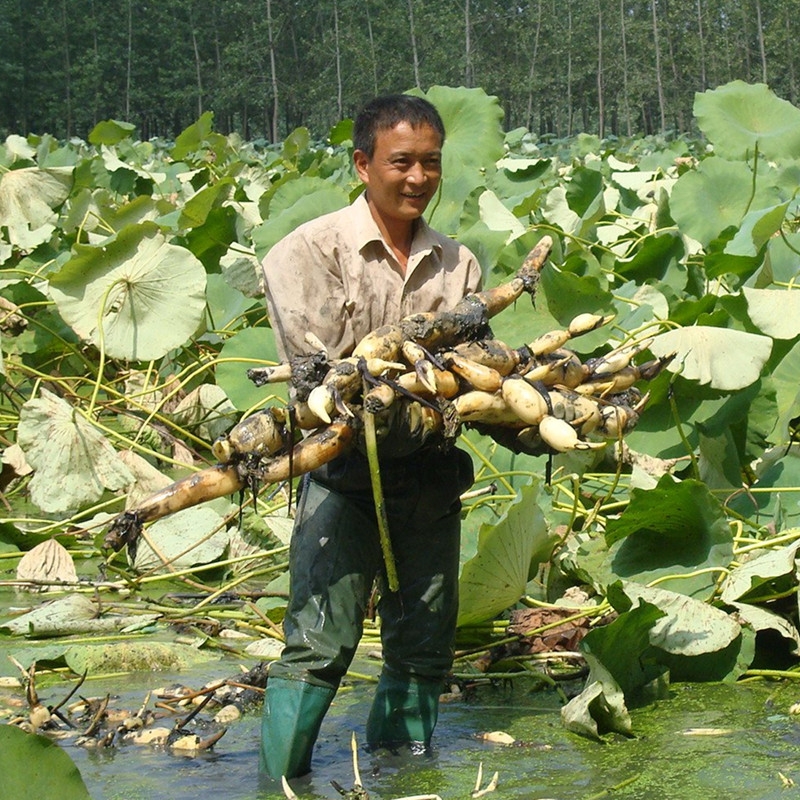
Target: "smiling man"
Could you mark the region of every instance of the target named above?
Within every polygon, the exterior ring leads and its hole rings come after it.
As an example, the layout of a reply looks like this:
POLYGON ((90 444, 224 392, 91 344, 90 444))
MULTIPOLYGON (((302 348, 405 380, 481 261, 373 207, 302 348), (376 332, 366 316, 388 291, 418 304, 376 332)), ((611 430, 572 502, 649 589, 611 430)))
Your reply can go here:
MULTIPOLYGON (((440 441, 429 441, 409 454, 407 447, 380 449, 381 475, 400 587, 397 593, 387 589, 366 455, 356 449, 316 470, 303 482, 290 550, 290 599, 284 622, 286 648, 270 669, 265 698, 261 738, 261 768, 272 778, 293 777, 309 771, 313 747, 325 714, 355 653, 373 586, 377 578, 384 664, 367 724, 368 745, 425 751, 430 745, 444 679, 452 665, 455 632, 460 534, 460 495, 472 482, 472 462, 465 453, 440 441)), ((373 100, 359 114, 354 127, 354 166, 366 189, 351 206, 302 225, 270 250, 263 264, 269 313, 282 359, 313 352, 306 335, 310 331, 324 344, 331 358, 346 357, 366 333, 413 313, 452 307, 465 295, 480 289, 480 266, 469 250, 433 230, 421 217, 441 183, 444 127, 436 109, 423 98, 393 94, 373 100)))

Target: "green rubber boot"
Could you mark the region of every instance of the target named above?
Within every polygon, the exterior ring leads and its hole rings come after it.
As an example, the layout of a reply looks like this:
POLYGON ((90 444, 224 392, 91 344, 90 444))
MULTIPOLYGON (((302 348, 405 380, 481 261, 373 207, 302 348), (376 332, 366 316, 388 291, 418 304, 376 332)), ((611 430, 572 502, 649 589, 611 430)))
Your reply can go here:
POLYGON ((267 682, 263 710, 261 732, 260 769, 273 779, 279 781, 282 775, 290 779, 310 772, 312 750, 323 719, 335 695, 335 690, 301 681, 270 677, 267 682))
POLYGON ((401 745, 410 745, 413 750, 422 750, 429 747, 433 731, 438 718, 439 699, 442 689, 442 682, 410 676, 401 676, 383 669, 367 722, 366 732, 367 742, 370 748, 386 747, 391 748, 401 745))

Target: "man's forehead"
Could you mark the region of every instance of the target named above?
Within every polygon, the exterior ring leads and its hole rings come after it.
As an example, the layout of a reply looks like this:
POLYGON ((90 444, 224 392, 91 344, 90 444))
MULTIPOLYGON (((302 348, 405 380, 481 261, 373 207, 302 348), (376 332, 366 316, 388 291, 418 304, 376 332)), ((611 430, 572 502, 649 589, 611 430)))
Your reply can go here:
POLYGON ((380 128, 375 132, 375 146, 382 145, 394 151, 403 152, 413 150, 418 152, 423 139, 427 139, 432 135, 436 142, 435 146, 425 148, 425 152, 434 153, 441 152, 442 138, 438 131, 427 123, 415 125, 407 121, 401 121, 393 126, 380 128))

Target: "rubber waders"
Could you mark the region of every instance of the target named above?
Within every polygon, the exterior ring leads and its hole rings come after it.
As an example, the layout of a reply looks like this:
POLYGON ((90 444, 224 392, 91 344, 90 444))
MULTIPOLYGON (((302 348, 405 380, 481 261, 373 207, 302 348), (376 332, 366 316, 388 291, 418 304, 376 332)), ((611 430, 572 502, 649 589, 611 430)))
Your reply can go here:
POLYGON ((438 718, 439 699, 442 689, 442 682, 410 676, 401 676, 383 669, 365 729, 369 748, 386 747, 391 748, 401 745, 410 745, 414 750, 428 747, 438 718))
POLYGON ((283 775, 289 780, 309 772, 312 752, 323 719, 335 695, 335 690, 300 681, 270 677, 267 682, 262 718, 261 733, 260 770, 278 782, 283 775))

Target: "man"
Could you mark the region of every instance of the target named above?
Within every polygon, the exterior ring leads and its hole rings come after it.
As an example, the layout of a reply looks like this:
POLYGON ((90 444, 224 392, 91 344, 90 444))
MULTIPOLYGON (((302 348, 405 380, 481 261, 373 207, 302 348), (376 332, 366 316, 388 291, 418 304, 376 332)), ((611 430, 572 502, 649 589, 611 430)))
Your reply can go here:
MULTIPOLYGON (((286 648, 269 672, 262 725, 261 766, 273 778, 298 776, 310 770, 311 753, 323 718, 352 659, 361 635, 364 615, 377 575, 384 664, 367 724, 368 745, 427 749, 436 722, 443 679, 452 666, 457 603, 461 493, 472 483, 472 464, 465 452, 428 445, 406 456, 381 449, 381 474, 400 589, 396 593, 387 589, 366 457, 358 449, 313 472, 302 488, 290 550, 291 595, 284 623, 286 648)), ((264 262, 268 309, 282 359, 312 351, 305 336, 310 330, 324 343, 331 358, 347 356, 364 334, 412 313, 449 308, 480 287, 480 266, 467 249, 432 230, 421 217, 439 187, 444 127, 436 109, 424 99, 400 94, 373 99, 359 114, 354 127, 354 166, 366 190, 351 206, 301 226, 271 249, 264 262)))

